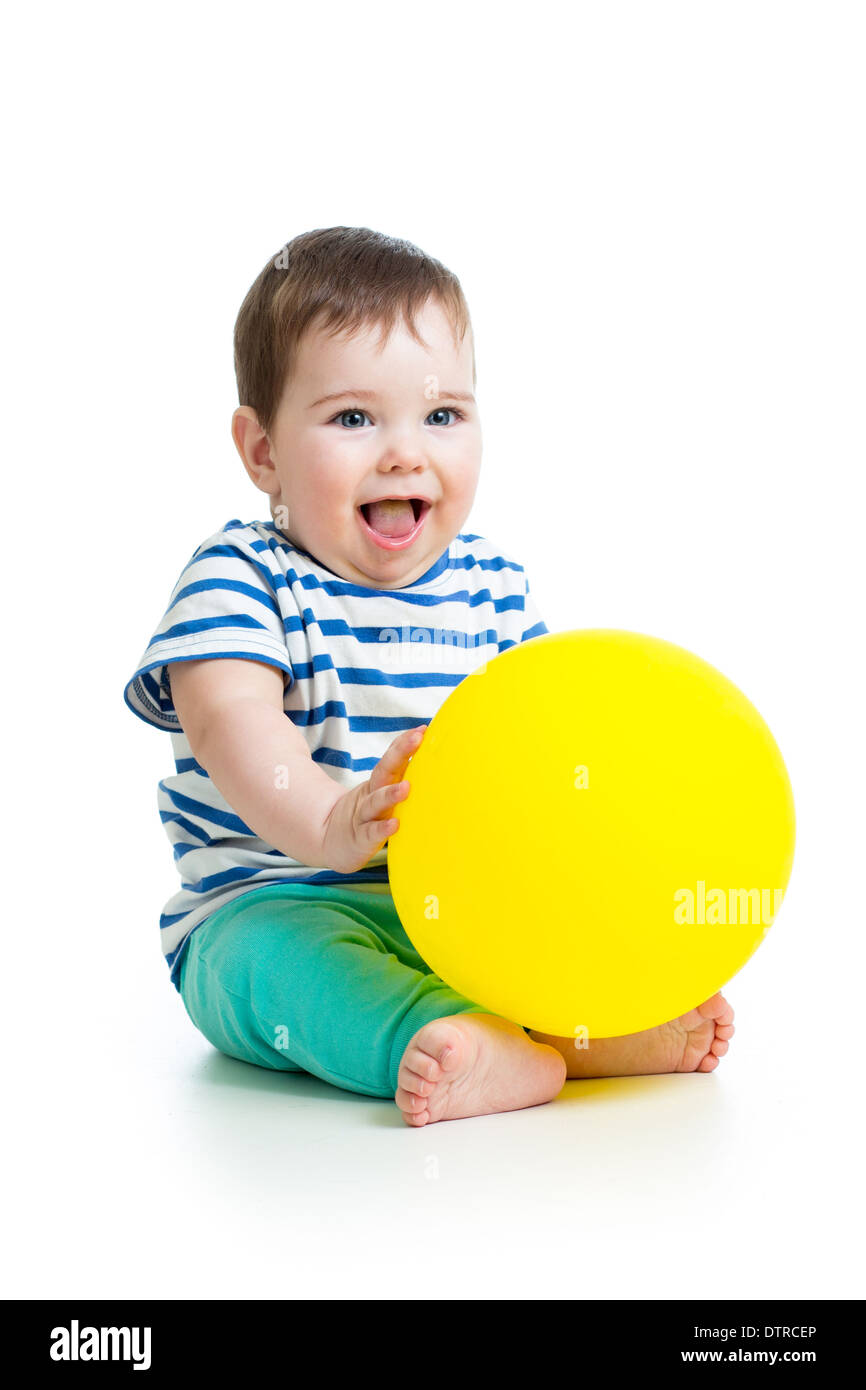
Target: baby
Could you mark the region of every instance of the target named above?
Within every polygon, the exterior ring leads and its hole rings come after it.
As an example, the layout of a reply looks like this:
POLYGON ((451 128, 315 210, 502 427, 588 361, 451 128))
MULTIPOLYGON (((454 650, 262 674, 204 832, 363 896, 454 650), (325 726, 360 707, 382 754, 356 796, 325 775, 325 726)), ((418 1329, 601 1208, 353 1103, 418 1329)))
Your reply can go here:
POLYGON ((430 970, 405 935, 388 888, 387 843, 399 830, 398 807, 410 792, 405 773, 431 719, 454 686, 496 653, 546 632, 521 564, 481 536, 461 531, 476 496, 482 449, 471 322, 460 284, 451 271, 410 244, 361 228, 334 227, 301 234, 267 263, 246 296, 234 328, 239 405, 232 419, 232 437, 251 481, 269 497, 270 522, 230 520, 200 544, 180 574, 161 620, 123 694, 133 713, 171 733, 176 772, 159 783, 159 807, 182 881, 160 917, 162 947, 173 981, 195 1026, 220 1051, 260 1066, 315 1075, 343 1089, 394 1099, 409 1126, 537 1105, 555 1099, 567 1078, 714 1070, 733 1033, 733 1011, 721 994, 661 1028, 583 1045, 521 1027, 459 994, 430 970))

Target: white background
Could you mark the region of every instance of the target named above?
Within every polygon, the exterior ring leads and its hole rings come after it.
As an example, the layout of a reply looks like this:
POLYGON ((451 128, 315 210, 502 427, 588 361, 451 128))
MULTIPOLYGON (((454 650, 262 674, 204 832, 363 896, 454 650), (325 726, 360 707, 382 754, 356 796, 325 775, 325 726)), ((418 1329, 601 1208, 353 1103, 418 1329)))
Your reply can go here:
POLYGON ((864 121, 865 11, 846 3, 440 4, 21 6, 6 25, 3 281, 7 851, 5 870, 6 1297, 862 1298, 863 817, 864 121), (728 988, 738 1032, 715 1074, 569 1083, 555 1103, 520 1112, 408 1129, 392 1104, 249 1066, 216 1053, 189 1021, 160 955, 157 920, 177 876, 156 808, 156 781, 173 770, 169 740, 128 711, 121 694, 193 549, 228 518, 267 517, 230 439, 233 319, 264 262, 299 231, 358 224, 412 240, 458 273, 474 320, 484 444, 482 479, 468 524, 519 557, 550 629, 613 625, 669 638, 713 662, 745 691, 772 728, 792 776, 798 819, 797 855, 787 898, 766 944, 728 988))

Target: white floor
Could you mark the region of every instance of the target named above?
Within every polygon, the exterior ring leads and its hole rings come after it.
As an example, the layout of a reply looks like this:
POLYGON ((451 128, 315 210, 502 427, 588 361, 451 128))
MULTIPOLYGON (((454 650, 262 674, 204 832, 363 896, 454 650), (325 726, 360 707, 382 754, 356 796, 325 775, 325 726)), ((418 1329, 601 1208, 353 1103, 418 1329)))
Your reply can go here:
POLYGON ((843 971, 835 980, 825 959, 818 977, 795 987, 808 937, 805 915, 783 909, 773 934, 726 992, 737 1010, 737 1034, 715 1074, 571 1082, 553 1103, 523 1111, 409 1129, 392 1103, 339 1091, 311 1077, 272 1073, 220 1055, 195 1031, 149 939, 94 933, 101 975, 114 974, 113 993, 83 975, 79 946, 71 937, 51 975, 21 974, 13 1005, 37 1021, 10 1080, 17 1120, 6 1133, 7 1197, 12 1196, 6 1239, 6 1297, 237 1298, 862 1298, 862 1055, 845 1048, 861 1031, 849 1009, 862 992, 843 971))

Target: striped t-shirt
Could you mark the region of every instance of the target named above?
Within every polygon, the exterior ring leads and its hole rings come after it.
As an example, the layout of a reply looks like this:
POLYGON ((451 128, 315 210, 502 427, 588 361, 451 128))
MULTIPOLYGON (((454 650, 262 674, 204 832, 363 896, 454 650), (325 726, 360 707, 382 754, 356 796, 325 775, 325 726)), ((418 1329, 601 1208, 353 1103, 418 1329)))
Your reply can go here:
POLYGON ((478 534, 458 534, 423 576, 401 589, 381 590, 346 581, 289 541, 273 522, 230 520, 198 547, 178 577, 164 614, 123 692, 127 706, 144 721, 170 732, 176 771, 158 782, 158 806, 182 883, 163 908, 159 923, 163 952, 177 989, 183 949, 192 931, 219 907, 246 891, 276 882, 387 884, 387 841, 358 872, 345 874, 303 864, 262 841, 233 811, 193 755, 173 706, 166 663, 210 657, 246 658, 272 665, 284 672, 284 711, 305 738, 312 757, 347 791, 366 779, 398 733, 430 721, 453 688, 471 671, 504 650, 548 631, 536 608, 523 567, 478 534))

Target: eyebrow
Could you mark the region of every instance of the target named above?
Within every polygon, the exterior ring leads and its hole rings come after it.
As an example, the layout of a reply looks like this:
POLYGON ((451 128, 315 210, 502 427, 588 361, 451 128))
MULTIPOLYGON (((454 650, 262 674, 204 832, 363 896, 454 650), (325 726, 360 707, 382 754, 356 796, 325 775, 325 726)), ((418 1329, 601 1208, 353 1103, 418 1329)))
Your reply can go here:
MULTIPOLYGON (((329 402, 351 397, 361 399, 374 400, 378 399, 378 392, 364 389, 350 388, 328 394, 311 403, 308 410, 329 402)), ((457 391, 439 391, 434 399, 443 399, 447 398, 474 403, 475 399, 474 394, 457 391)))

